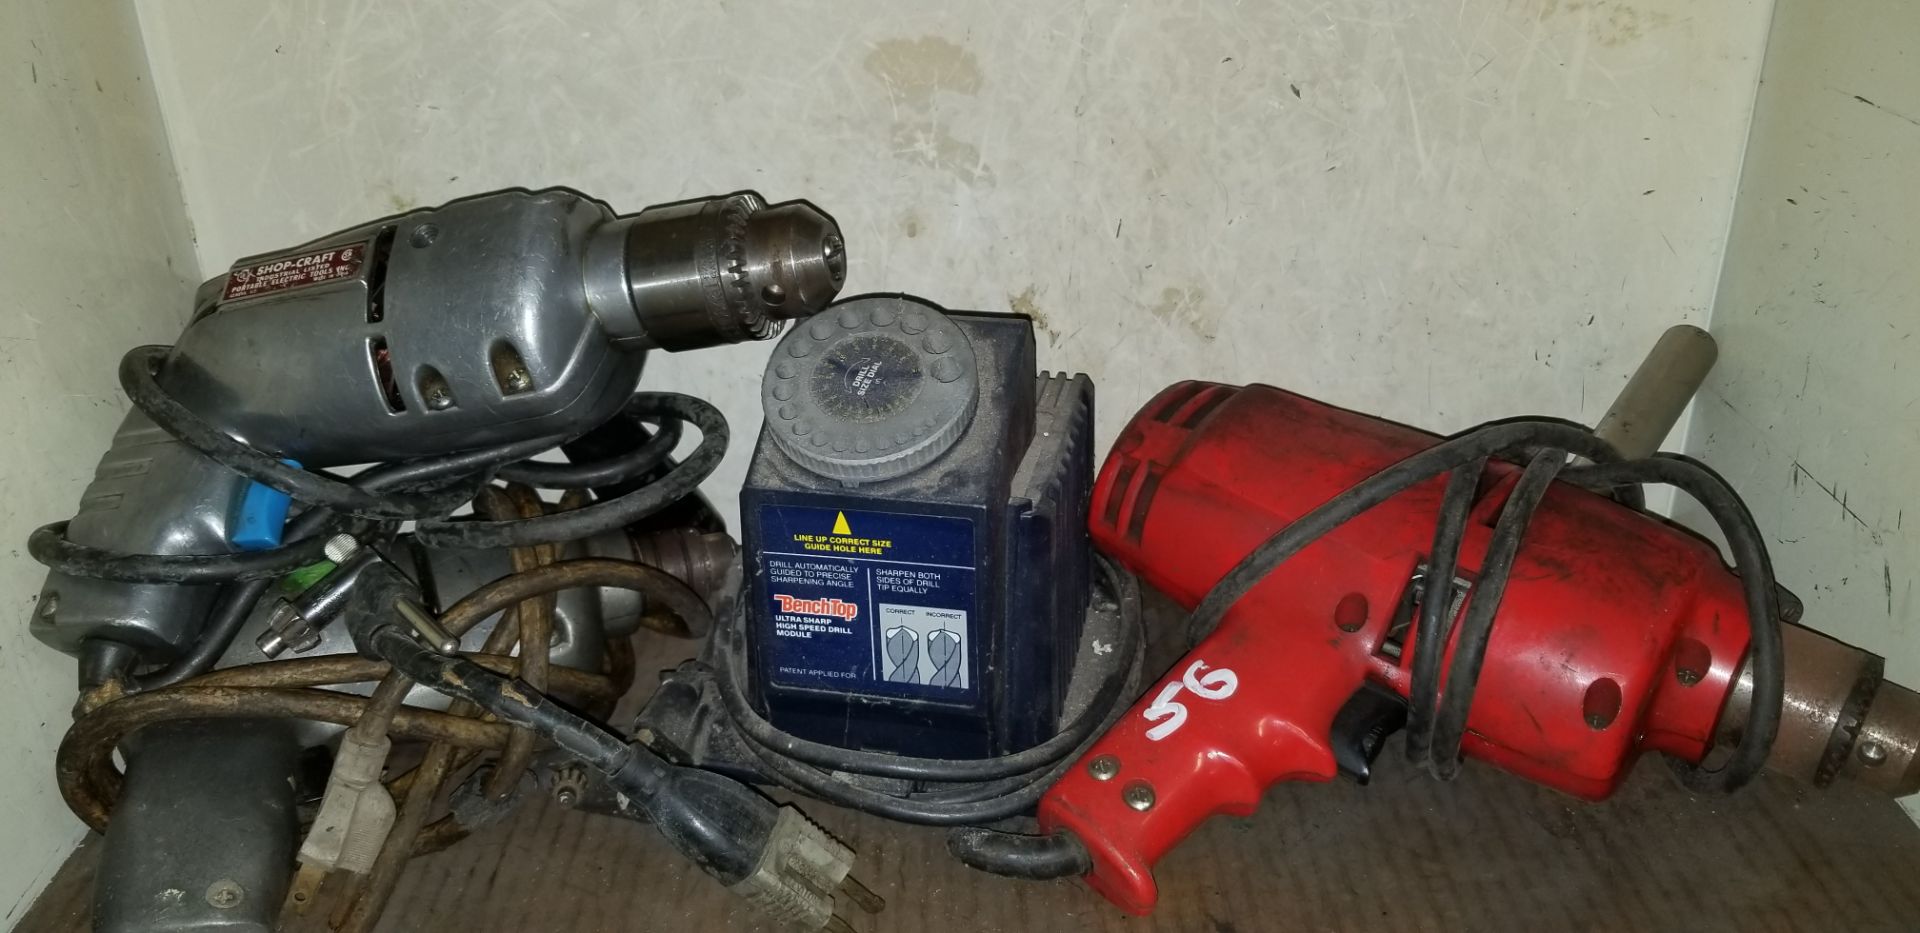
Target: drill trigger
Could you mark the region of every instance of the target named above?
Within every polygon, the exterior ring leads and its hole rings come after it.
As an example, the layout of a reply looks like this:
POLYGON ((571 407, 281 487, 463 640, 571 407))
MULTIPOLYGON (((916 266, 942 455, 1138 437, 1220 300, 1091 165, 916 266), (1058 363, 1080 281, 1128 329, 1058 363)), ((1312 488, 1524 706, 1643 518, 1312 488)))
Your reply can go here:
POLYGON ((1404 727, 1408 717, 1408 707, 1405 700, 1388 688, 1369 680, 1351 695, 1334 717, 1329 741, 1339 773, 1362 785, 1368 784, 1372 764, 1386 744, 1387 738, 1404 727))

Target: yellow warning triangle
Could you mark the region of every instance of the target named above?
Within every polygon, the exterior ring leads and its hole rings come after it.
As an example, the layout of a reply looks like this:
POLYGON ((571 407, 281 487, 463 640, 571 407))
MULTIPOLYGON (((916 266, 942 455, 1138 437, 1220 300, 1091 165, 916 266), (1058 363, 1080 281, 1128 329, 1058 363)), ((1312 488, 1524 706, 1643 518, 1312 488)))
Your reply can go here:
POLYGON ((836 535, 851 535, 851 531, 845 515, 843 511, 837 513, 835 523, 831 532, 836 535))

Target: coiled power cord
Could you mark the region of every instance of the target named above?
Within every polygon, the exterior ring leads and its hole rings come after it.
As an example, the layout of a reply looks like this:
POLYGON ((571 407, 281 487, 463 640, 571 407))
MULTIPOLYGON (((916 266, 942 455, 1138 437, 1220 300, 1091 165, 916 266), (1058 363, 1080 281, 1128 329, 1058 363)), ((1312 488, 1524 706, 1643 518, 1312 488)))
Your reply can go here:
POLYGON ((168 664, 149 672, 118 671, 130 692, 175 684, 211 670, 275 578, 323 560, 324 541, 341 531, 372 538, 392 537, 403 521, 414 521, 414 539, 424 546, 462 548, 527 547, 568 541, 624 527, 676 503, 694 491, 718 465, 730 441, 726 421, 714 405, 677 393, 634 393, 618 417, 659 424, 659 430, 633 450, 590 463, 542 463, 530 459, 571 439, 564 437, 537 438, 431 458, 375 465, 349 480, 288 465, 277 456, 230 437, 164 391, 154 376, 168 348, 148 345, 128 352, 119 366, 120 382, 135 407, 170 435, 231 470, 288 495, 306 509, 289 521, 282 546, 258 551, 218 555, 166 555, 130 553, 76 543, 66 537, 66 521, 42 526, 29 536, 29 554, 58 573, 128 583, 222 585, 215 609, 195 641, 168 664), (656 479, 620 495, 563 512, 502 520, 452 520, 447 517, 497 477, 549 489, 626 484, 666 466, 686 423, 701 431, 695 450, 656 479))

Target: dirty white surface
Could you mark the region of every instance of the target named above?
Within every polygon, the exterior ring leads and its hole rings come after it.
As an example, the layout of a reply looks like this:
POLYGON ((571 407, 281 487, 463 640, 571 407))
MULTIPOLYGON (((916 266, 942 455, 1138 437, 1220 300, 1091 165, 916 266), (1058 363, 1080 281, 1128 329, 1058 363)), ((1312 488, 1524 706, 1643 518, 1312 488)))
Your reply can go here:
POLYGON ((83 832, 57 794, 53 777, 53 751, 67 724, 74 693, 73 662, 32 640, 27 631, 44 570, 25 556, 25 541, 33 527, 69 516, 126 406, 115 381, 117 359, 132 344, 167 341, 184 323, 195 264, 131 2, 68 3, 63 0, 14 0, 0 5, 0 200, 0 278, 8 292, 0 320, 0 530, 0 750, 0 928, 10 927, 83 832))
MULTIPOLYGON (((527 2, 447 4, 142 0, 139 7, 206 274, 221 273, 233 259, 379 215, 499 187, 572 185, 627 211, 656 202, 752 187, 775 199, 806 197, 835 215, 848 235, 851 293, 904 290, 952 307, 1031 313, 1039 324, 1042 365, 1091 373, 1099 387, 1101 444, 1158 388, 1183 377, 1269 382, 1442 431, 1525 411, 1593 421, 1664 326, 1707 318, 1770 7, 1766 0, 1463 0, 1457 3, 1024 4, 527 2)), ((765 346, 658 358, 651 384, 710 396, 723 406, 741 438, 713 486, 726 509, 746 463, 765 346)))
POLYGON ((1712 330, 1721 343, 1721 361, 1699 402, 1691 446, 1740 488, 1769 538, 1780 580, 1805 599, 1807 624, 1886 657, 1889 677, 1920 687, 1920 502, 1914 498, 1920 441, 1920 192, 1913 173, 1920 160, 1920 58, 1912 41, 1920 32, 1920 6, 1901 0, 1867 0, 1838 7, 1809 0, 1785 0, 1779 6, 1712 330), (1904 530, 1904 510, 1915 506, 1916 531, 1904 530))

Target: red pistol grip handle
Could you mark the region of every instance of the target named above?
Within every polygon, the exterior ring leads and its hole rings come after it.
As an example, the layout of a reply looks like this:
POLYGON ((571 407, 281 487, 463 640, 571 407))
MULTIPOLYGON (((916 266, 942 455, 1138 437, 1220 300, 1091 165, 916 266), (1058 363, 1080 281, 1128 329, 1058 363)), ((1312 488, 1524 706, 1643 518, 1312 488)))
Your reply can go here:
POLYGON ((1334 716, 1358 683, 1349 665, 1288 657, 1288 645, 1260 645, 1256 627, 1234 625, 1231 619, 1173 668, 1042 798, 1037 812, 1042 832, 1071 832, 1083 842, 1093 859, 1087 882, 1124 910, 1138 914, 1150 913, 1158 898, 1151 867, 1201 823, 1216 813, 1249 815, 1268 786, 1283 780, 1328 781, 1337 773, 1330 737, 1334 716))

